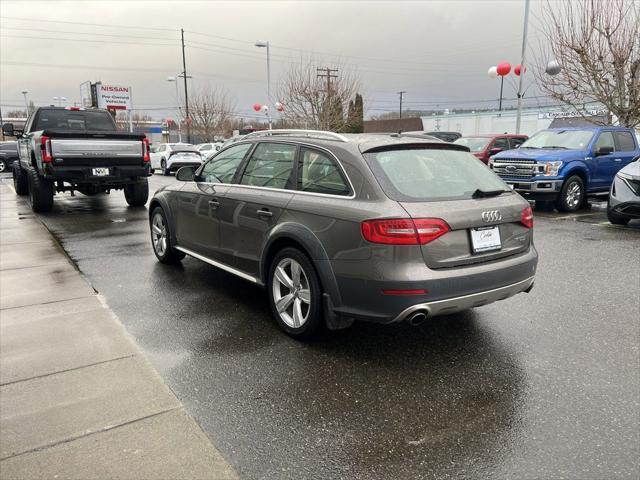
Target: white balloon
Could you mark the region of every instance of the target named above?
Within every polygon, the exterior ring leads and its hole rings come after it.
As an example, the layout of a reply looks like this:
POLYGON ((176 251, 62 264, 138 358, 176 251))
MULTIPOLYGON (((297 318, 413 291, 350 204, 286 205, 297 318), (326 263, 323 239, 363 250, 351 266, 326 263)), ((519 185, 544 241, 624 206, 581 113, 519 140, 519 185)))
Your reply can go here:
POLYGON ((266 105, 263 105, 261 108, 261 109, 263 112, 267 112, 269 109, 270 108, 266 105))
POLYGON ((561 70, 561 66, 557 60, 552 60, 548 62, 548 63, 545 70, 547 74, 552 75, 557 75, 561 70))
POLYGON ((489 78, 492 79, 493 79, 497 78, 498 74, 497 70, 497 66, 492 66, 488 71, 487 73, 489 78))

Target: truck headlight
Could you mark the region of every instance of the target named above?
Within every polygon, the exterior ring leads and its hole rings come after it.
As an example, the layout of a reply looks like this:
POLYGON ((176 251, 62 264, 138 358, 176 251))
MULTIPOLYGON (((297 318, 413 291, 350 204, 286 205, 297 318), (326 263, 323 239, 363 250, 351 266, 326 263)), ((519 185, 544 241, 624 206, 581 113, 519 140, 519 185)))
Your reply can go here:
POLYGON ((551 162, 547 162, 542 165, 541 175, 546 176, 557 176, 560 169, 563 163, 562 161, 553 161, 551 162))

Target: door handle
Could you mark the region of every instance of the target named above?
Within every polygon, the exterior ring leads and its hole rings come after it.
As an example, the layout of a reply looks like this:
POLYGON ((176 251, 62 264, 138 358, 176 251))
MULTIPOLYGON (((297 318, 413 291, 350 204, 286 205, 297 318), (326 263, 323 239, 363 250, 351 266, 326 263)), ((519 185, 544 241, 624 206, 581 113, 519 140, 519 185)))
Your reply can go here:
POLYGON ((266 217, 269 218, 273 216, 273 213, 267 209, 258 209, 257 212, 258 216, 262 217, 266 217))
POLYGON ((217 209, 218 208, 220 204, 218 200, 214 199, 210 200, 208 202, 209 207, 213 209, 217 209))
POLYGON ((617 158, 613 160, 616 162, 620 162, 623 160, 619 158, 617 158))

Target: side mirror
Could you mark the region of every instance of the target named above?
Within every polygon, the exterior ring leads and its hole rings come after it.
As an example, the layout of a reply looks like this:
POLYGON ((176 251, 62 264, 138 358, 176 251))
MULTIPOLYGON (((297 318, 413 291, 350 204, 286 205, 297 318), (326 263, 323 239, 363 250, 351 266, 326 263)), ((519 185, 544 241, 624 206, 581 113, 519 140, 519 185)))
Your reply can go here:
POLYGON ((614 148, 610 146, 605 146, 598 148, 595 153, 595 156, 599 156, 608 155, 614 152, 614 148))
POLYGON ((3 135, 8 136, 14 136, 15 132, 14 129, 14 125, 11 123, 4 123, 2 126, 2 131, 3 135))
POLYGON ((182 181, 186 182, 193 181, 195 177, 195 170, 193 166, 184 166, 179 169, 176 173, 176 178, 178 181, 182 181))
POLYGON ((495 148, 490 149, 489 154, 490 156, 494 155, 503 151, 503 149, 497 147, 495 148))

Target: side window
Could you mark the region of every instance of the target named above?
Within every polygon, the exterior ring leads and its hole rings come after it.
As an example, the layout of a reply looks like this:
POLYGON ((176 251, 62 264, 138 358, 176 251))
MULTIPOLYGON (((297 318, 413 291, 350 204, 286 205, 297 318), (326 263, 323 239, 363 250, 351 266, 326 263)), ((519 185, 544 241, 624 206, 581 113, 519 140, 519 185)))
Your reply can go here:
POLYGON ((499 148, 504 150, 508 150, 509 148, 508 138, 497 138, 494 142, 491 148, 499 148))
POLYGON ((349 189, 335 161, 326 154, 319 151, 306 148, 302 148, 299 166, 298 181, 298 190, 309 192, 342 195, 349 195, 349 189))
POLYGON ((209 151, 211 149, 211 145, 210 144, 207 144, 203 145, 200 149, 200 151, 209 151))
POLYGON ((511 137, 510 140, 511 147, 510 148, 514 149, 519 147, 526 139, 521 137, 511 137))
POLYGON ((635 150, 635 146, 633 138, 631 132, 615 132, 614 135, 618 146, 617 151, 628 152, 635 150))
POLYGON ((257 186, 283 189, 288 188, 292 188, 292 174, 296 150, 296 145, 273 143, 259 143, 252 155, 249 161, 241 179, 240 184, 245 185, 257 186))
POLYGON ((164 152, 166 148, 166 145, 162 144, 157 147, 156 152, 164 152))
POLYGON ((213 183, 230 183, 243 159, 252 146, 251 142, 234 146, 227 149, 207 162, 200 173, 200 177, 201 181, 213 183))
POLYGON ((614 138, 612 132, 602 132, 599 137, 595 145, 595 151, 603 147, 611 147, 615 151, 615 147, 614 138))

